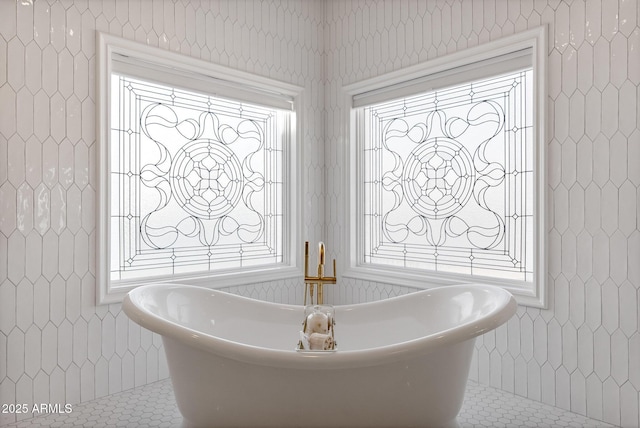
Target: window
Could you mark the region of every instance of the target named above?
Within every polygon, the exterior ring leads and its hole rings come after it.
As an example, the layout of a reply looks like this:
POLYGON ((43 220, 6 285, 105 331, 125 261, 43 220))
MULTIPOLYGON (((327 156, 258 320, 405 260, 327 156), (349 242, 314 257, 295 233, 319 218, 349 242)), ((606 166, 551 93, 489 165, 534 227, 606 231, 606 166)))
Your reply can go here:
POLYGON ((544 137, 541 109, 544 103, 543 66, 539 61, 544 32, 536 30, 463 52, 398 73, 347 87, 352 115, 355 149, 351 154, 355 195, 352 207, 350 245, 355 255, 349 275, 369 279, 368 274, 398 282, 398 277, 405 285, 424 286, 425 280, 437 284, 467 282, 493 283, 509 288, 523 303, 544 307, 544 217, 542 191, 544 187, 544 137))
POLYGON ((100 209, 99 277, 101 302, 117 301, 125 292, 142 283, 152 281, 187 281, 191 283, 226 285, 241 283, 253 279, 262 281, 296 275, 293 238, 296 233, 294 137, 298 88, 247 75, 101 34, 101 50, 104 58, 101 82, 100 209))

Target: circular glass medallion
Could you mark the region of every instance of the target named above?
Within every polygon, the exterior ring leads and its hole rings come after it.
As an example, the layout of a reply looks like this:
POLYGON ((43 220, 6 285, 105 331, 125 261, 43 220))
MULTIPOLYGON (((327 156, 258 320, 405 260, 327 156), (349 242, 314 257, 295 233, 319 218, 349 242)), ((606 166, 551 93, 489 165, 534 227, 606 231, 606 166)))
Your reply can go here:
POLYGON ((438 137, 426 141, 414 149, 408 157, 403 172, 403 189, 409 205, 419 214, 431 219, 442 219, 452 215, 462 209, 471 197, 475 175, 471 155, 462 145, 454 140, 443 137, 438 137))
POLYGON ((178 151, 171 168, 171 184, 173 192, 178 202, 185 211, 196 217, 204 219, 213 219, 221 217, 232 211, 239 201, 242 195, 243 181, 241 166, 235 154, 222 143, 211 140, 196 140, 187 144, 178 151))

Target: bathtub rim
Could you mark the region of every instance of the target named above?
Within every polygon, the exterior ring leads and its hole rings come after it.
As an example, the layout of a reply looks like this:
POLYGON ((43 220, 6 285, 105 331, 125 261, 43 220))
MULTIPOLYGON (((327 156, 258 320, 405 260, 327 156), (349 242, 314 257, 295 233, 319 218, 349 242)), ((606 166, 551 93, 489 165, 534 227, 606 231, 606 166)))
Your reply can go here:
POLYGON ((231 299, 257 305, 264 305, 283 310, 299 311, 302 318, 305 306, 268 302, 219 290, 200 286, 171 283, 152 283, 138 287, 127 294, 122 304, 123 311, 132 321, 149 330, 162 336, 167 336, 184 344, 223 357, 256 365, 309 370, 351 368, 373 366, 409 359, 440 349, 449 344, 470 340, 503 324, 515 314, 517 307, 516 301, 511 293, 497 286, 482 284, 463 284, 442 286, 377 301, 335 306, 337 311, 354 310, 364 305, 377 306, 393 300, 400 301, 434 293, 482 289, 486 292, 497 293, 498 301, 494 310, 483 317, 422 337, 379 347, 356 350, 346 350, 334 352, 297 352, 292 344, 291 350, 281 350, 260 347, 213 336, 166 319, 134 303, 136 295, 153 288, 178 289, 182 288, 193 289, 209 294, 219 294, 231 299))

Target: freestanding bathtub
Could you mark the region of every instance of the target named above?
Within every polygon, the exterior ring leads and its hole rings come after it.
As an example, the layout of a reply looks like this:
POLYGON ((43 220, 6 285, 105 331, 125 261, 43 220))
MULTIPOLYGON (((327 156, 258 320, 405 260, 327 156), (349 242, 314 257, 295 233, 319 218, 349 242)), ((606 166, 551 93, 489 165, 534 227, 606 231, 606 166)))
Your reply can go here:
POLYGON ((457 426, 456 417, 462 405, 475 338, 507 321, 516 311, 516 303, 510 293, 500 288, 478 284, 449 286, 431 289, 381 301, 335 307, 335 327, 336 351, 295 351, 305 311, 303 306, 268 303, 205 288, 185 285, 153 284, 139 287, 129 293, 123 304, 124 311, 133 321, 162 336, 175 397, 186 426, 219 427, 422 427, 457 426))

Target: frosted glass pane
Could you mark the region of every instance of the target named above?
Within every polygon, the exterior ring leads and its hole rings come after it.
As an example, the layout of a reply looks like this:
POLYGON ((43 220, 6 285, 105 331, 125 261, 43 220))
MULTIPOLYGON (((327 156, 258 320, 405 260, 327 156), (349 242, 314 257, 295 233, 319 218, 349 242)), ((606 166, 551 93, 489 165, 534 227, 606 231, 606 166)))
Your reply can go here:
POLYGON ((111 278, 117 280, 162 275, 195 273, 282 262, 283 164, 282 138, 286 112, 232 101, 121 76, 114 76, 112 83, 112 109, 110 154, 111 166, 111 278))
POLYGON ((533 279, 533 193, 532 70, 526 70, 364 108, 363 125, 364 134, 360 154, 363 160, 362 247, 364 263, 398 266, 445 272, 529 281, 533 279))

